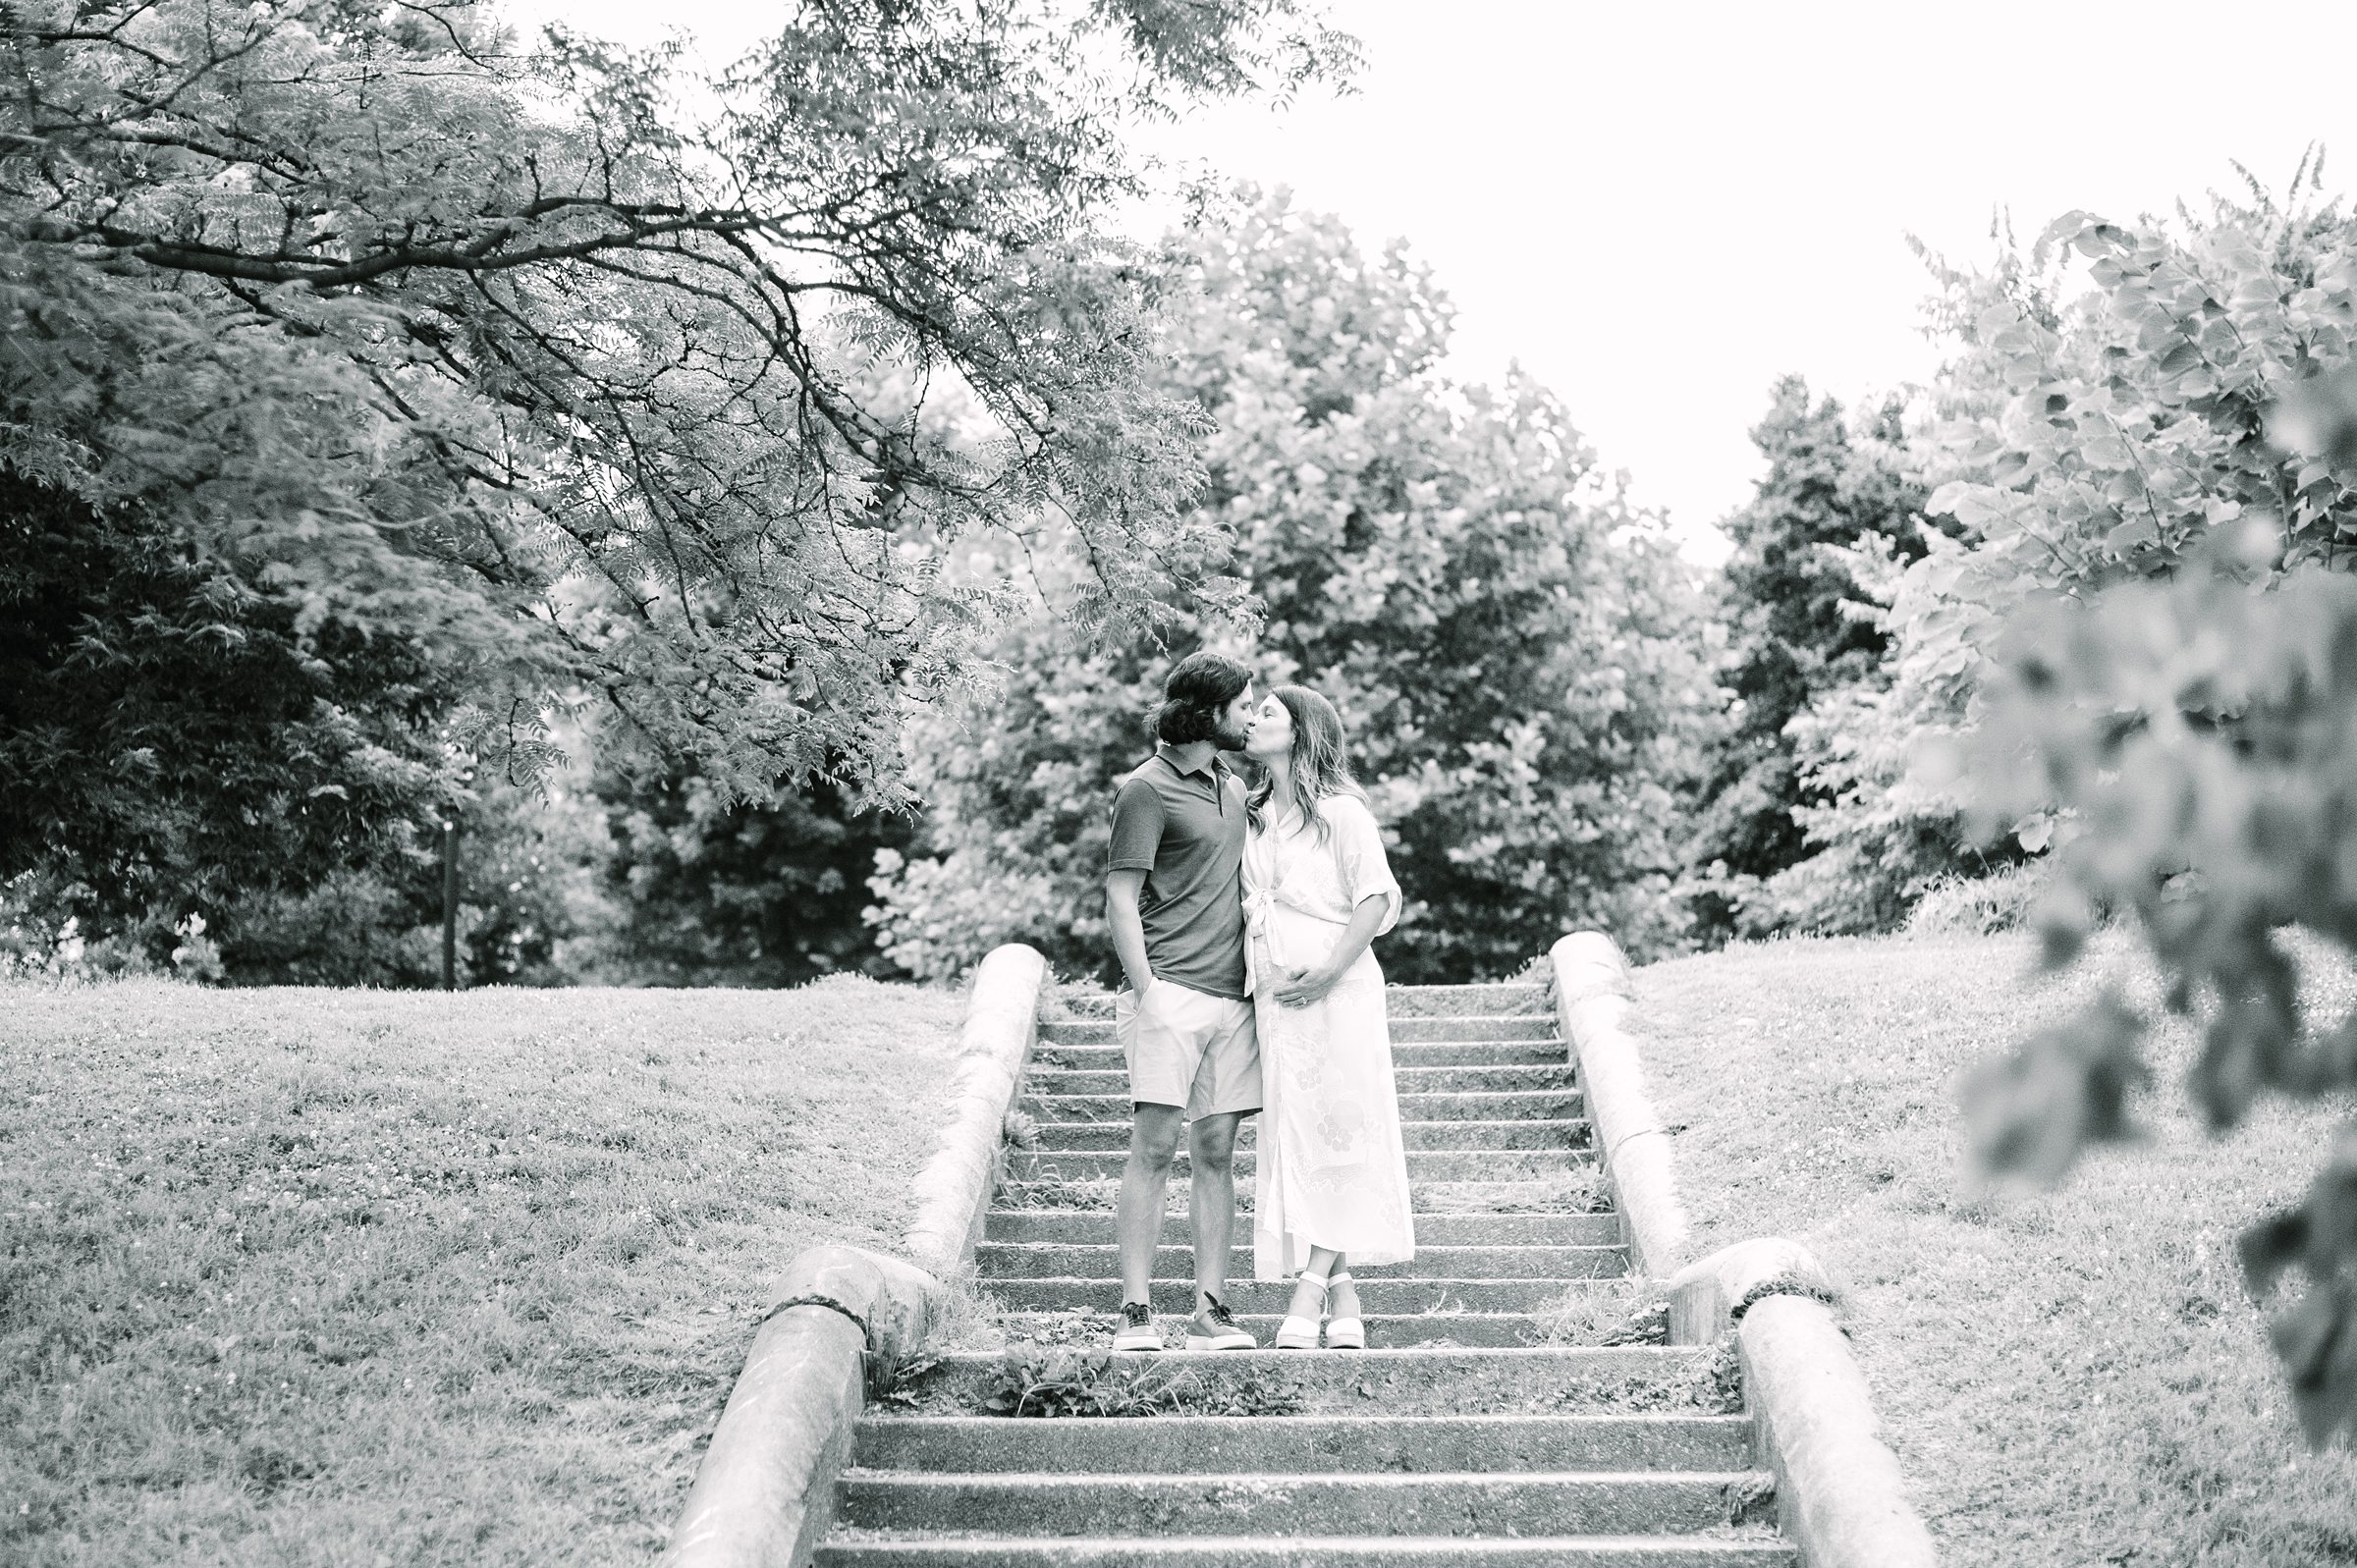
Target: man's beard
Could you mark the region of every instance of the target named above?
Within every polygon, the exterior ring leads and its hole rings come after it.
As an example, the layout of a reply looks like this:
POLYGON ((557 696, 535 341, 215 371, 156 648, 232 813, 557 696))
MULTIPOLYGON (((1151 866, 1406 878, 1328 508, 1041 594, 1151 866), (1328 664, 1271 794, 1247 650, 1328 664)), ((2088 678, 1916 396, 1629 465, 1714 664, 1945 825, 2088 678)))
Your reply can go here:
POLYGON ((1249 736, 1249 728, 1231 729, 1224 715, 1215 719, 1213 740, 1217 749, 1224 752, 1241 752, 1246 746, 1249 736))

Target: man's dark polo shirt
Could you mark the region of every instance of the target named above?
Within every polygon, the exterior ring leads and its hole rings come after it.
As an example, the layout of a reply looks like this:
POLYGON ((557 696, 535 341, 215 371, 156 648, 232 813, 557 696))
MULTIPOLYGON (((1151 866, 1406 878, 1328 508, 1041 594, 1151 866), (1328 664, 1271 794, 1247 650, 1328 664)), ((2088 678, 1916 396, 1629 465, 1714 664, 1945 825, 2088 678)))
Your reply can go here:
POLYGON ((1246 832, 1244 787, 1216 753, 1205 769, 1181 771, 1164 745, 1154 757, 1122 781, 1114 807, 1109 871, 1146 870, 1139 905, 1148 961, 1155 976, 1202 993, 1236 1000, 1245 999, 1245 927, 1240 889, 1240 867, 1246 832))

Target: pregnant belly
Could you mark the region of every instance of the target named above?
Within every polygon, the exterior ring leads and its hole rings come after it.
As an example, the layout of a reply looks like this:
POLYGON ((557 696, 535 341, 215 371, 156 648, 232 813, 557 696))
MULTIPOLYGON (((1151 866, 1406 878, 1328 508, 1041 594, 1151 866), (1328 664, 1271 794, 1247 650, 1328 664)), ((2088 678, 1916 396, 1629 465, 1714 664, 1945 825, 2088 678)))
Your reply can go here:
MULTIPOLYGON (((1280 905, 1270 911, 1261 940, 1255 943, 1263 970, 1272 965, 1278 974, 1320 968, 1329 962, 1346 927, 1343 923, 1330 921, 1280 905)), ((1343 977, 1353 982, 1371 974, 1381 976, 1371 948, 1364 950, 1343 977)))

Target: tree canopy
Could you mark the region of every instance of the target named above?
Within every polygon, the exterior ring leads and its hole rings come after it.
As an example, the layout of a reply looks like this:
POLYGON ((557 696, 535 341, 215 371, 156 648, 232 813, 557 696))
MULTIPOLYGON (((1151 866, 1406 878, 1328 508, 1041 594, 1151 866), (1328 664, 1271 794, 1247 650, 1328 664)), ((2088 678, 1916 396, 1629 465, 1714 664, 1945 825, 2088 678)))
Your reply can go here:
POLYGON ((399 858, 411 835, 461 805, 464 766, 437 740, 431 720, 455 695, 414 644, 328 622, 304 633, 298 606, 259 591, 158 532, 137 509, 101 510, 0 470, 0 864, 10 876, 37 867, 74 885, 64 908, 101 930, 157 919, 153 938, 190 912, 218 912, 242 889, 297 885, 399 858))
MULTIPOLYGON (((1200 518, 1233 529, 1233 570, 1257 597, 1265 620, 1250 630, 1204 618, 1194 632, 1246 653, 1266 682, 1300 678, 1334 699, 1349 726, 1355 762, 1390 832, 1407 907, 1385 961, 1402 979, 1512 973, 1575 920, 1608 925, 1637 951, 1661 950, 1682 936, 1682 908, 1671 892, 1684 845, 1678 831, 1713 692, 1700 659, 1696 593, 1654 521, 1630 509, 1552 398, 1518 375, 1495 391, 1442 377, 1451 307, 1400 246, 1369 256, 1339 222, 1245 192, 1177 241, 1193 258, 1194 290, 1175 299, 1176 381, 1211 421, 1200 518)), ((953 973, 1004 939, 1038 942, 1060 964, 1094 972, 1109 959, 1100 925, 1106 820, 1114 782, 1152 750, 1146 720, 1167 657, 1151 644, 1092 650, 1073 643, 1055 604, 1000 647, 1006 688, 991 703, 925 729, 929 853, 895 863, 880 884, 888 954, 920 973, 953 973)))
POLYGON ((1214 522, 1185 504, 1199 481, 1192 412, 1157 381, 1159 267, 1101 221, 1141 184, 1124 138, 1131 119, 1215 95, 1278 92, 1348 69, 1351 46, 1294 0, 1097 0, 946 7, 842 0, 788 4, 767 40, 715 81, 685 79, 676 49, 630 54, 557 29, 520 44, 484 4, 324 0, 28 0, 0 15, 0 464, 97 513, 135 511, 186 552, 292 609, 301 637, 328 625, 413 641, 469 693, 449 719, 458 743, 529 770, 548 706, 582 692, 732 791, 823 775, 897 789, 901 705, 961 684, 992 590, 949 568, 951 540, 994 532, 1081 555, 1071 613, 1092 625, 1151 622, 1178 612, 1217 551, 1214 522))
POLYGON ((1792 722, 1840 689, 1881 680, 1889 639, 1865 610, 1873 600, 1854 570, 1855 551, 1883 549, 1909 559, 1922 553, 1915 526, 1924 492, 1907 476, 1900 404, 1890 399, 1855 426, 1832 397, 1813 399, 1804 379, 1786 376, 1772 389, 1770 410, 1751 436, 1768 464, 1751 501, 1722 522, 1734 548, 1725 568, 1719 606, 1728 641, 1720 678, 1738 705, 1733 721, 1715 748, 1693 858, 1706 874, 1701 915, 1707 932, 1752 936, 1827 920, 1793 920, 1792 897, 1764 885, 1818 852, 1802 827, 1802 811, 1830 804, 1834 791, 1806 775, 1792 722))

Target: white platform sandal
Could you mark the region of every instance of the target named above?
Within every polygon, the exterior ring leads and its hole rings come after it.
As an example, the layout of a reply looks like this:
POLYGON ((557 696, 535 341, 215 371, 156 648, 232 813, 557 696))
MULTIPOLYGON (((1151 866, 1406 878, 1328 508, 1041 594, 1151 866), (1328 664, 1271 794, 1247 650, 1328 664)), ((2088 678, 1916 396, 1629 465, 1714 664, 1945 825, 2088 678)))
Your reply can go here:
MULTIPOLYGON (((1366 1347, 1365 1331, 1362 1319, 1358 1317, 1329 1319, 1325 1327, 1326 1347, 1332 1349, 1362 1349, 1366 1347)), ((1352 1277, 1346 1271, 1333 1272, 1325 1283, 1329 1295, 1334 1287, 1353 1282, 1352 1277)))
POLYGON ((1321 1305, 1319 1318, 1315 1319, 1288 1314, 1284 1320, 1273 1342, 1275 1349, 1314 1349, 1319 1347, 1323 1303, 1332 1281, 1326 1276, 1311 1274, 1305 1267, 1297 1275, 1297 1282, 1315 1284, 1319 1288, 1321 1305))

